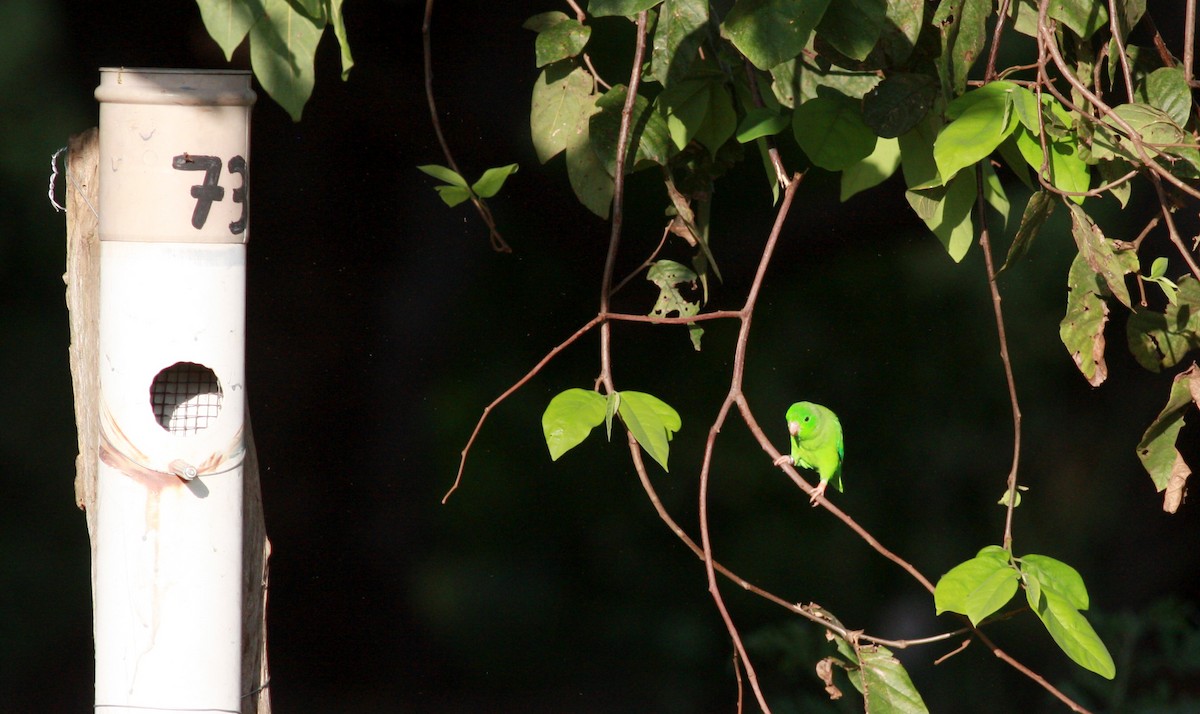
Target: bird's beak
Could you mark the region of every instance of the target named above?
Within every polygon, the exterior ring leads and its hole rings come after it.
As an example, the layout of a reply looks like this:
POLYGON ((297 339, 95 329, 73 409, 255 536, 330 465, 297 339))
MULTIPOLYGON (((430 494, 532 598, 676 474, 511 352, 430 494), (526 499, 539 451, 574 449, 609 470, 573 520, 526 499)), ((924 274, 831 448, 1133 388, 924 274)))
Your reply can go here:
POLYGON ((797 421, 789 421, 788 426, 789 434, 793 436, 797 435, 800 429, 800 423, 797 421))

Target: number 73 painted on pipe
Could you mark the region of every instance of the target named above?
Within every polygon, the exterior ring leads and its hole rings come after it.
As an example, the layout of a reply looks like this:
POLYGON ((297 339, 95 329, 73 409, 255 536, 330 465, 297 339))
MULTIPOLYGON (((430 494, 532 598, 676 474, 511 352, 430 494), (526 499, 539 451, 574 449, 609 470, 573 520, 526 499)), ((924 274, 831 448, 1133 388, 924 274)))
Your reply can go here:
MULTIPOLYGON (((201 229, 207 220, 212 203, 224 199, 225 189, 218 185, 222 167, 222 159, 216 156, 202 155, 191 155, 185 152, 172 158, 172 167, 177 170, 188 171, 205 171, 202 184, 190 186, 190 195, 197 200, 193 211, 191 223, 194 228, 201 229)), ((248 169, 247 162, 241 155, 230 158, 228 165, 229 173, 241 175, 242 186, 232 190, 232 202, 242 204, 242 212, 239 219, 230 223, 229 228, 232 234, 240 234, 245 231, 247 220, 247 204, 246 200, 248 169)))

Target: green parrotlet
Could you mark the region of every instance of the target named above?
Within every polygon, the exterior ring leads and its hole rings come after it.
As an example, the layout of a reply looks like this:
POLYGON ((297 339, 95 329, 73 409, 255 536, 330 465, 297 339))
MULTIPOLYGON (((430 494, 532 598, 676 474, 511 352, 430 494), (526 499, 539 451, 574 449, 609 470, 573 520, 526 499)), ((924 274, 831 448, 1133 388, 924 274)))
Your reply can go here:
POLYGON ((817 471, 820 479, 819 484, 811 496, 810 502, 815 506, 818 498, 822 496, 830 482, 840 493, 843 489, 841 477, 844 454, 843 432, 836 414, 826 407, 808 402, 793 403, 787 411, 786 416, 790 437, 791 453, 779 457, 774 464, 778 466, 789 464, 817 471))

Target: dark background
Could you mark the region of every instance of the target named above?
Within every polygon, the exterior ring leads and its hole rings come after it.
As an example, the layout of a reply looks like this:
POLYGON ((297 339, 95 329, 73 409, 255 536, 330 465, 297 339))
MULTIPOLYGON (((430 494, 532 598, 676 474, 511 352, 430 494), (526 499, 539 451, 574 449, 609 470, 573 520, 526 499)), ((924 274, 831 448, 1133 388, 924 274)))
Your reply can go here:
MULTIPOLYGON (((570 386, 589 387, 598 369, 596 334, 585 337, 491 415, 471 453, 463 486, 445 507, 439 504, 481 409, 594 313, 608 228, 569 193, 561 157, 539 166, 528 138, 528 96, 537 73, 523 19, 555 3, 442 2, 434 16, 435 70, 443 126, 466 174, 514 161, 522 167, 491 206, 514 254, 491 252, 486 230, 467 206, 447 210, 415 165, 442 162, 422 94, 420 22, 424 3, 353 1, 345 7, 356 66, 343 84, 331 32, 321 42, 316 90, 298 125, 262 92, 254 112, 247 369, 272 555, 269 627, 273 703, 279 712, 735 711, 729 639, 706 591, 703 568, 656 517, 621 446, 596 435, 554 464, 548 460, 538 418, 550 396, 570 386)), ((910 213, 899 180, 840 204, 835 180, 815 170, 802 186, 755 316, 746 382, 749 403, 784 448, 783 412, 792 401, 809 398, 835 408, 847 432, 846 493, 832 497, 883 542, 933 579, 1003 533, 1001 496, 1011 453, 1011 422, 980 250, 956 267, 910 213)), ((72 134, 95 124, 98 66, 228 67, 191 3, 9 1, 0 6, 0 386, 0 712, 79 712, 92 705, 92 653, 87 535, 72 495, 75 448, 63 291, 64 223, 45 198, 50 156, 72 134)), ((1193 712, 1199 671, 1197 505, 1168 517, 1133 448, 1165 400, 1171 376, 1146 374, 1125 353, 1121 309, 1108 330, 1110 382, 1095 391, 1079 376, 1057 336, 1073 245, 1060 210, 1028 259, 1001 280, 1024 423, 1022 481, 1032 487, 1016 516, 1016 552, 1050 554, 1079 568, 1092 595, 1090 614, 1119 664, 1115 685, 1073 666, 1029 613, 992 628, 999 645, 1099 710, 1165 706, 1193 712)), ((739 573, 790 600, 819 602, 852 627, 891 638, 926 636, 954 628, 919 586, 798 493, 732 418, 718 441, 710 502, 717 555, 739 573)), ((654 392, 683 414, 667 474, 650 465, 657 488, 676 519, 696 534, 696 479, 705 435, 727 386, 735 325, 709 323, 702 353, 693 352, 683 328, 614 327, 617 387, 654 392)), ((813 627, 730 586, 724 592, 778 711, 820 711, 824 698, 811 667, 833 650, 813 627)), ((933 711, 1062 711, 1061 705, 976 644, 935 668, 957 640, 901 653, 933 711)), ((752 154, 716 197, 713 247, 727 282, 713 287, 712 308, 739 306, 773 217, 759 162, 752 154)), ((619 276, 635 267, 658 242, 665 199, 650 177, 632 179, 619 276)), ((1112 235, 1131 239, 1150 213, 1142 194, 1123 215, 1107 200, 1102 219, 1112 235)), ((646 312, 656 292, 639 278, 618 297, 618 309, 646 312)), ((619 45, 596 58, 609 82, 625 81, 619 45)), ((1019 208, 1028 194, 1014 183, 1009 195, 1019 208)), ((612 19, 596 31, 630 34, 612 19)), ((249 66, 244 46, 231 65, 249 66)), ((1169 253, 1161 236, 1148 252, 1169 253)))

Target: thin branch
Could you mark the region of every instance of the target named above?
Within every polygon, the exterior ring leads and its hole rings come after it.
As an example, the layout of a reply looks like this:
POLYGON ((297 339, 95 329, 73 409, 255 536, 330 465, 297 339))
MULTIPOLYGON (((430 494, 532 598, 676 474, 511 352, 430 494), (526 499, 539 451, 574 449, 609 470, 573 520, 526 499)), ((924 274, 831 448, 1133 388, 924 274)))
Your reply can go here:
POLYGON ((671 233, 671 225, 669 222, 664 228, 660 241, 656 247, 646 259, 638 267, 633 270, 611 290, 611 294, 615 294, 625 287, 628 283, 644 270, 650 267, 653 263, 655 259, 664 246, 667 239, 671 233))
MULTIPOLYGON (((451 152, 441 127, 433 91, 433 82, 431 36, 430 29, 434 0, 426 0, 422 31, 425 91, 427 104, 435 134, 449 167, 461 176, 462 172, 459 168, 451 152)), ((490 210, 485 202, 473 192, 469 190, 471 202, 488 228, 492 247, 499 252, 511 253, 511 248, 499 233, 490 210)))
MULTIPOLYGON (((640 81, 645 53, 647 29, 647 14, 645 10, 638 13, 635 51, 624 105, 622 109, 616 149, 616 157, 610 238, 602 276, 598 311, 603 314, 608 312, 617 255, 620 242, 623 220, 625 176, 628 150, 630 145, 632 117, 640 81)), ((601 326, 601 342, 600 349, 601 369, 599 378, 608 393, 615 392, 611 364, 611 324, 606 321, 601 326)))
POLYGON ((985 189, 981 165, 976 165, 977 194, 977 205, 980 227, 980 236, 979 241, 983 252, 1000 349, 1000 356, 1004 369, 1010 402, 1014 430, 1012 462, 1007 480, 1007 509, 1002 546, 1011 553, 1012 547, 1012 524, 1016 498, 1021 445, 1021 415, 1012 367, 1008 349, 1001 299, 996 279, 990 242, 990 233, 987 221, 984 195, 985 189))
MULTIPOLYGON (((1118 57, 1126 89, 1127 102, 1131 103, 1135 102, 1132 74, 1129 63, 1123 35, 1124 29, 1121 25, 1121 14, 1119 14, 1116 0, 1108 0, 1110 30, 1117 47, 1118 57)), ((1108 60, 1110 64, 1114 59, 1110 56, 1108 60)), ((1097 82, 1097 90, 1099 85, 1097 82)))
POLYGON ((1051 684, 1044 678, 1002 650, 992 642, 990 638, 977 628, 973 634, 990 649, 994 655, 1037 683, 1065 704, 1072 710, 1080 714, 1090 714, 1089 710, 1076 702, 1051 684))
POLYGON ((1196 0, 1186 0, 1185 11, 1183 60, 1184 78, 1190 86, 1194 86, 1195 39, 1197 18, 1196 13, 1196 0))
POLYGON ((1010 0, 1001 0, 998 10, 997 16, 985 71, 985 81, 989 81, 996 78, 995 65, 1006 18, 1010 4, 1010 0))
POLYGON ((558 354, 576 341, 596 325, 604 320, 603 316, 597 315, 580 328, 563 342, 553 348, 523 377, 512 385, 486 407, 478 421, 460 456, 460 465, 454 482, 441 501, 444 505, 460 484, 469 452, 490 412, 531 379, 552 359, 558 354))
MULTIPOLYGON (((708 487, 710 479, 712 454, 715 446, 716 437, 728 414, 732 400, 727 396, 709 432, 700 474, 699 493, 699 514, 701 541, 709 592, 726 627, 735 649, 742 661, 748 680, 762 711, 766 714, 770 714, 770 709, 761 690, 756 673, 747 653, 737 628, 732 619, 721 595, 715 572, 708 520, 708 487)), ((629 440, 634 443, 633 434, 629 434, 629 440)))

